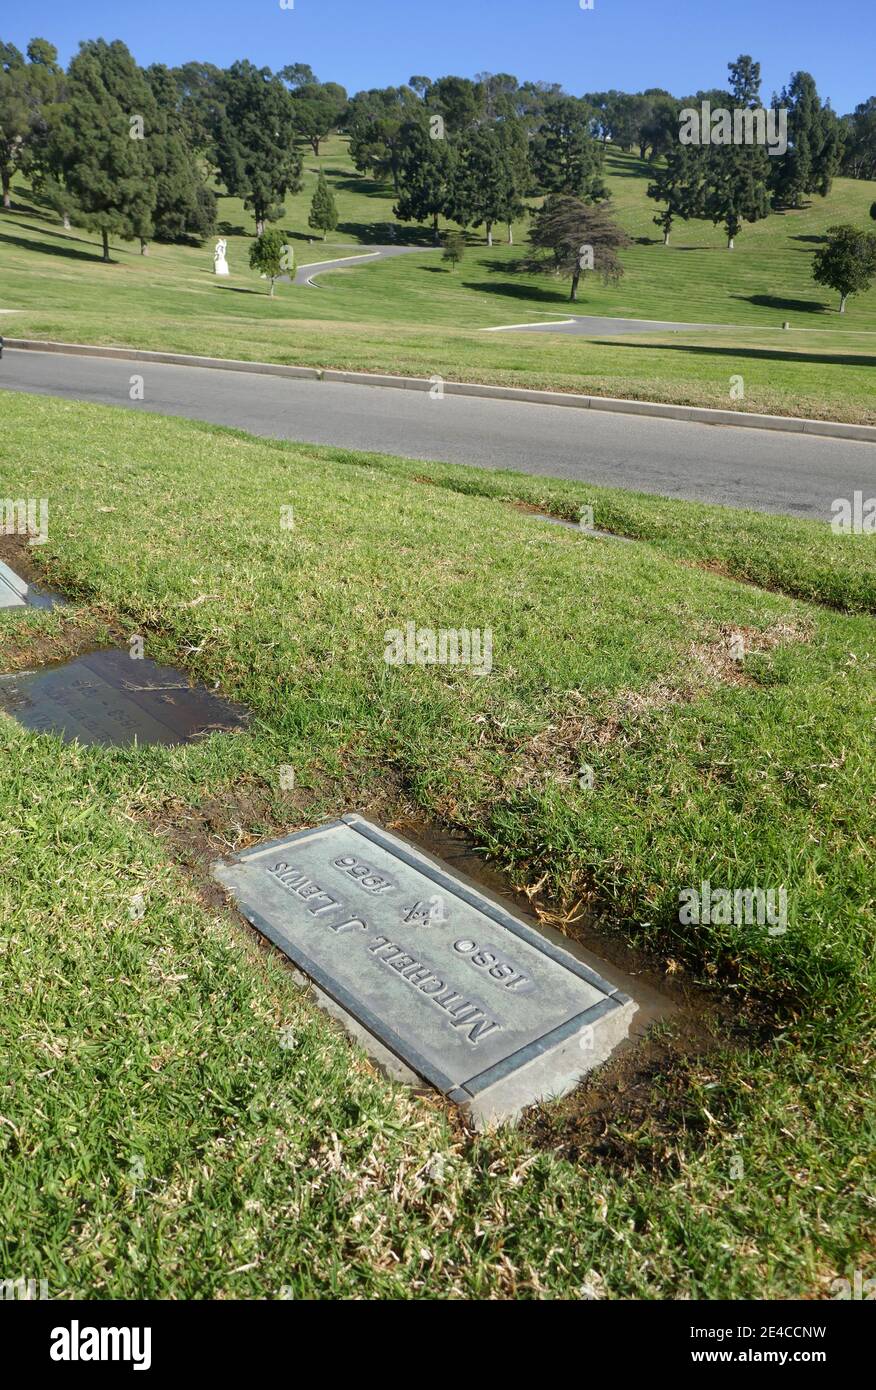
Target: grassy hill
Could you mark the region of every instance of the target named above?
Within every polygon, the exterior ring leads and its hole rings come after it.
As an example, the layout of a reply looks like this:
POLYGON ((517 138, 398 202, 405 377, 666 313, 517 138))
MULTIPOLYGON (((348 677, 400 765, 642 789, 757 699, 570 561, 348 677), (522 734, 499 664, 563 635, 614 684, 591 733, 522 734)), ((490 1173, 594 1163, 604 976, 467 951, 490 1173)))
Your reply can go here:
MULTIPOLYGON (((520 276, 513 268, 527 229, 525 220, 515 228, 515 245, 486 246, 482 236, 471 232, 466 259, 455 275, 443 266, 424 227, 396 226, 397 240, 424 248, 408 256, 330 273, 316 289, 281 285, 273 302, 246 262, 254 222, 238 198, 219 197, 220 230, 229 238, 230 281, 220 283, 212 274, 211 248, 152 245, 146 258, 131 244, 113 245, 114 264, 102 264, 93 234, 62 229, 22 184, 16 188, 14 210, 0 215, 0 307, 19 311, 2 320, 9 334, 214 353, 219 355, 531 385, 604 394, 874 422, 873 376, 876 354, 876 289, 853 299, 842 319, 833 298, 811 280, 811 258, 828 226, 846 220, 867 227, 876 184, 839 179, 830 197, 742 229, 735 252, 727 252, 723 230, 702 221, 678 225, 668 248, 651 222, 657 207, 645 196, 650 168, 636 157, 609 150, 606 169, 620 219, 636 242, 624 256, 626 275, 617 287, 588 279, 575 313, 726 325, 719 331, 615 338, 483 333, 484 328, 524 322, 549 322, 569 315, 568 285, 545 277, 520 276), (730 400, 730 375, 744 376, 745 400, 730 400)), ((282 225, 302 265, 392 239, 392 188, 355 173, 343 137, 332 138, 319 158, 304 154, 304 189, 288 200, 282 225), (340 227, 323 242, 307 229, 307 211, 320 167, 335 190, 340 227)))

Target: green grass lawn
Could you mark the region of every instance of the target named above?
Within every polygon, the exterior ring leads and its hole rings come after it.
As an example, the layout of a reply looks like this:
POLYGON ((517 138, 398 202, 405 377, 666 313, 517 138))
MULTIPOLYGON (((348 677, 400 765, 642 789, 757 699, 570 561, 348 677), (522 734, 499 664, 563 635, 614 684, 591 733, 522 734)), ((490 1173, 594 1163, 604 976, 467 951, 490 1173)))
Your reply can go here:
MULTIPOLYGON (((238 199, 220 198, 220 224, 229 235, 230 281, 218 281, 212 272, 211 244, 201 249, 153 244, 146 258, 132 244, 113 245, 114 264, 103 265, 95 237, 47 219, 25 184, 16 187, 16 208, 0 216, 0 307, 18 311, 0 319, 5 333, 266 360, 533 386, 606 395, 867 422, 876 422, 873 385, 876 347, 876 289, 852 299, 842 319, 828 293, 811 282, 811 258, 828 225, 841 220, 867 227, 876 189, 870 182, 838 180, 830 197, 743 229, 733 253, 725 251, 722 230, 702 222, 680 224, 666 249, 651 222, 656 207, 646 198, 648 167, 632 156, 609 151, 606 167, 621 219, 632 236, 649 239, 624 253, 626 276, 616 288, 587 280, 576 312, 729 325, 721 331, 615 338, 486 333, 485 328, 523 322, 548 322, 569 315, 568 286, 547 278, 520 276, 510 269, 526 237, 526 222, 515 227, 515 245, 487 247, 476 233, 456 274, 444 268, 423 227, 398 227, 398 241, 422 243, 422 250, 396 260, 339 271, 321 278, 319 289, 280 285, 273 301, 247 262, 253 220, 238 199), (731 398, 731 377, 743 376, 745 399, 731 398)), ((355 173, 341 137, 333 138, 318 161, 305 154, 305 189, 288 200, 284 228, 302 265, 387 240, 393 199, 390 187, 355 173), (306 216, 320 164, 335 188, 341 223, 327 241, 311 240, 306 216)))
POLYGON ((52 1297, 791 1297, 828 1296, 831 1279, 871 1265, 872 1019, 874 888, 874 658, 872 540, 835 538, 816 525, 557 483, 267 441, 196 423, 6 394, 0 448, 6 493, 50 498, 49 542, 34 558, 75 601, 71 608, 2 614, 0 660, 5 671, 75 648, 102 626, 145 635, 147 656, 175 662, 252 708, 249 731, 178 749, 82 749, 0 720, 0 954, 0 1270, 49 1280, 52 1297), (561 916, 581 900, 597 916, 605 951, 632 947, 660 974, 701 990, 708 1046, 683 1054, 669 1022, 652 1044, 664 1058, 626 1084, 611 1070, 513 1132, 468 1136, 441 1103, 388 1084, 296 987, 287 966, 203 885, 202 859, 355 807, 390 822, 414 811, 465 832, 521 885, 541 885, 543 908, 561 916), (383 632, 412 618, 418 625, 493 628, 494 674, 385 666, 383 632), (678 923, 678 890, 707 878, 715 885, 788 887, 788 934, 678 923), (645 538, 634 547, 548 526, 507 503, 514 500, 568 515, 595 499, 597 522, 645 538), (592 1135, 577 1126, 602 1087, 609 1098, 592 1135), (278 768, 293 765, 297 791, 280 791, 278 768), (733 633, 746 638, 744 663, 727 657, 733 633), (593 790, 578 786, 582 761, 596 770, 593 790), (296 528, 280 528, 280 507, 291 503, 296 528))

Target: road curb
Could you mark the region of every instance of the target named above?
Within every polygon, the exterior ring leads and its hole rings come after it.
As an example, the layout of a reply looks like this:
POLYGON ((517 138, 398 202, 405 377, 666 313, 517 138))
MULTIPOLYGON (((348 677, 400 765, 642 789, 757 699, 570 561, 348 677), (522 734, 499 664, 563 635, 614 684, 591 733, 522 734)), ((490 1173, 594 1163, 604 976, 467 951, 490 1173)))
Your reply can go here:
POLYGON ((718 409, 463 382, 443 381, 439 377, 423 378, 257 362, 149 350, 2 337, 1 343, 9 349, 46 352, 176 365, 397 389, 432 391, 437 383, 446 395, 461 395, 641 415, 706 424, 790 432, 876 443, 876 426, 791 417, 757 414, 718 409))

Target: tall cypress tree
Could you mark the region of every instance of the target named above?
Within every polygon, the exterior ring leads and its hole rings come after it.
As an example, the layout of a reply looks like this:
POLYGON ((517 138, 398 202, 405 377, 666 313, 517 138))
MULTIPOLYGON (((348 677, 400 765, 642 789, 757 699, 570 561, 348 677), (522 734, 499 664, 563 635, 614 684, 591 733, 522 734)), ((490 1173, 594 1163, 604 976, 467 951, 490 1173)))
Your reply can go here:
POLYGON ((813 76, 805 72, 796 72, 775 103, 787 110, 789 148, 784 155, 772 160, 770 184, 775 206, 796 208, 801 206, 806 195, 816 193, 826 197, 842 160, 843 134, 838 119, 829 106, 822 105, 813 76))
MULTIPOLYGON (((771 209, 767 185, 770 177, 770 157, 763 145, 756 143, 729 144, 713 144, 706 148, 702 204, 704 215, 725 226, 729 251, 734 249, 736 237, 743 222, 754 222, 766 217, 771 209)), ((735 62, 727 64, 731 82, 730 103, 735 108, 749 109, 759 105, 760 67, 749 55, 741 55, 735 62)))
POLYGON ((334 230, 338 224, 338 215, 333 193, 325 178, 324 173, 320 170, 316 189, 313 196, 308 220, 308 224, 312 229, 322 230, 324 241, 328 230, 334 230))

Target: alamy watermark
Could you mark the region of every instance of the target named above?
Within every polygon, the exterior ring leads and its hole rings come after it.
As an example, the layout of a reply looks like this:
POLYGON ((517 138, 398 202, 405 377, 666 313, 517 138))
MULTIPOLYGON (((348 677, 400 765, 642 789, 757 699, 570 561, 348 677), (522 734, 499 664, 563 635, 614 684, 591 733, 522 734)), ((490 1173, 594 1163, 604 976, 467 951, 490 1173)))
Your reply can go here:
POLYGON ((0 533, 7 535, 29 535, 31 545, 44 544, 48 541, 48 522, 49 504, 46 498, 0 499, 0 533))
POLYGON ((709 881, 702 881, 699 888, 685 887, 679 891, 679 922, 683 925, 700 924, 704 925, 767 926, 769 936, 783 935, 787 930, 787 891, 785 887, 764 889, 759 887, 743 889, 714 888, 709 881))
POLYGON ((701 108, 683 108, 679 114, 680 125, 679 138, 680 144, 701 146, 752 145, 756 144, 767 147, 770 156, 783 156, 788 150, 788 108, 718 108, 712 109, 710 101, 702 101, 701 108))
POLYGON ((390 665, 449 665, 470 667, 474 675, 488 675, 492 672, 493 638, 492 629, 444 629, 418 628, 413 621, 408 621, 404 629, 394 628, 384 632, 384 661, 390 665))
POLYGON ((830 506, 833 516, 830 529, 836 534, 876 534, 876 496, 865 500, 862 491, 855 490, 851 499, 843 498, 835 499, 830 506))
POLYGON ((48 1280, 44 1278, 38 1279, 20 1277, 16 1279, 0 1279, 0 1301, 44 1301, 49 1299, 48 1280))

